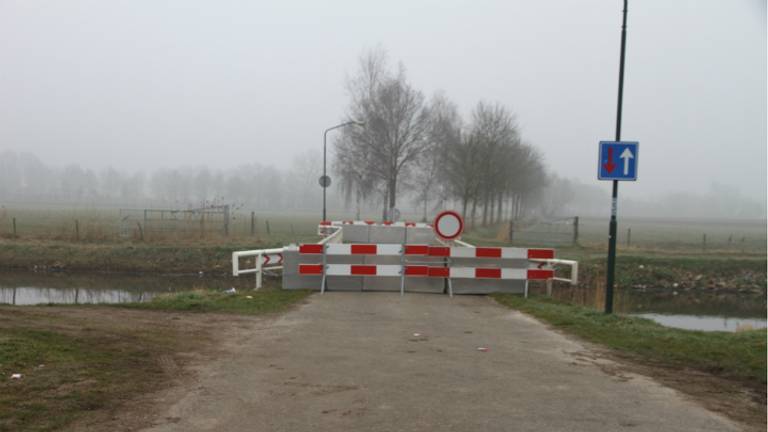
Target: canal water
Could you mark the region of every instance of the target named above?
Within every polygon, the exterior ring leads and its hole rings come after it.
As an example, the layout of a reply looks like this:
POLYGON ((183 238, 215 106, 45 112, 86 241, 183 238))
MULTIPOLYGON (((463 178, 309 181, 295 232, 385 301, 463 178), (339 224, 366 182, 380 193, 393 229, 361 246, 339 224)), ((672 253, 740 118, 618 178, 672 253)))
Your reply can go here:
POLYGON ((207 277, 200 275, 155 276, 139 275, 93 274, 40 273, 20 272, 0 272, 0 304, 26 305, 47 304, 83 304, 145 302, 160 294, 201 289, 209 289, 224 290, 234 286, 239 289, 251 287, 247 284, 253 284, 252 278, 207 277))
MULTIPOLYGON (((201 289, 226 290, 233 286, 239 289, 253 288, 253 277, 234 278, 225 276, 213 277, 198 275, 160 276, 150 275, 82 274, 14 272, 0 272, 0 303, 20 305, 51 304, 80 304, 145 302, 160 294, 201 289)), ((630 290, 620 290, 616 292, 615 310, 619 313, 644 317, 656 321, 665 326, 708 331, 734 331, 741 329, 766 327, 766 308, 764 295, 743 294, 734 290, 716 293, 706 292, 638 292, 630 290)), ((572 287, 559 283, 552 295, 558 299, 601 309, 604 301, 598 290, 572 287)), ((531 287, 533 293, 542 293, 542 287, 531 287)))

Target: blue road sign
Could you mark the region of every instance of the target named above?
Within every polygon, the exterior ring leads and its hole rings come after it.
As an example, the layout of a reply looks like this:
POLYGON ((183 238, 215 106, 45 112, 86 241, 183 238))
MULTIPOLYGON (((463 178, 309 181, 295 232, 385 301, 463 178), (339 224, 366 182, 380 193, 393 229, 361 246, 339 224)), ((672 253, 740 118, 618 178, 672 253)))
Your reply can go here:
POLYGON ((598 180, 608 180, 633 181, 637 180, 638 148, 640 143, 622 141, 618 142, 612 141, 600 141, 599 146, 598 175, 598 180))

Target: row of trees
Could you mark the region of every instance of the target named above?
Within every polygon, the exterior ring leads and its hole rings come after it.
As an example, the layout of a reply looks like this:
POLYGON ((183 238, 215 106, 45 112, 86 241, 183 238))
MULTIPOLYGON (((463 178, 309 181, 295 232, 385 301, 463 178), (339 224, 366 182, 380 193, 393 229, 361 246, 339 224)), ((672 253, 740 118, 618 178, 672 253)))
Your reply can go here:
POLYGON ((396 207, 402 190, 421 205, 426 216, 429 206, 441 207, 450 201, 459 205, 463 214, 472 224, 481 217, 482 225, 520 216, 537 200, 538 193, 546 186, 547 178, 540 154, 530 145, 522 141, 514 115, 503 105, 479 102, 472 112, 470 122, 463 121, 456 105, 440 93, 429 100, 409 83, 402 65, 395 70, 389 68, 386 53, 379 48, 361 57, 357 74, 347 81, 350 100, 347 115, 349 119, 364 123, 363 127, 344 128, 336 142, 335 170, 346 200, 355 201, 358 208, 366 202, 380 201, 384 219, 396 207))
MULTIPOLYGON (((322 166, 319 154, 309 153, 296 159, 290 168, 284 169, 256 164, 245 164, 229 170, 214 170, 204 167, 161 169, 151 172, 126 172, 111 168, 93 170, 74 165, 59 168, 46 165, 33 154, 0 151, 0 205, 8 203, 40 203, 63 204, 104 205, 127 207, 165 207, 182 208, 197 207, 210 203, 227 203, 254 209, 291 209, 312 210, 320 208, 321 196, 316 177, 322 166)), ((332 194, 331 203, 337 206, 341 204, 341 200, 332 194)))

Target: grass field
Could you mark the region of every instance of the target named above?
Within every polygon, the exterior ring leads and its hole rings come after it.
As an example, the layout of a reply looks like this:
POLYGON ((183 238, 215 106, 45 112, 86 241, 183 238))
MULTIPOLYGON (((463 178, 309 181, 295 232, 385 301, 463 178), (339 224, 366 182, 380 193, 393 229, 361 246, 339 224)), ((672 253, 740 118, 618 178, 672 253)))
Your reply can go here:
MULTIPOLYGON (((620 218, 617 238, 620 250, 643 250, 665 252, 677 252, 751 254, 765 254, 767 239, 766 222, 761 220, 673 220, 620 218)), ((80 207, 11 207, 5 206, 0 211, 0 237, 8 239, 75 241, 90 243, 138 242, 136 235, 120 237, 120 214, 118 208, 80 207)), ((234 210, 227 237, 220 232, 202 231, 147 233, 143 239, 145 243, 197 243, 278 245, 315 240, 320 212, 278 212, 256 211, 252 230, 250 211, 234 210)), ((592 250, 601 250, 607 246, 608 217, 604 219, 579 218, 579 246, 592 250)), ((570 249, 573 236, 571 225, 554 226, 548 228, 558 233, 533 233, 519 236, 514 245, 556 246, 570 249)), ((508 244, 505 240, 506 224, 470 229, 464 236, 465 240, 481 244, 508 244)), ((330 219, 349 219, 349 215, 331 213, 330 219)))

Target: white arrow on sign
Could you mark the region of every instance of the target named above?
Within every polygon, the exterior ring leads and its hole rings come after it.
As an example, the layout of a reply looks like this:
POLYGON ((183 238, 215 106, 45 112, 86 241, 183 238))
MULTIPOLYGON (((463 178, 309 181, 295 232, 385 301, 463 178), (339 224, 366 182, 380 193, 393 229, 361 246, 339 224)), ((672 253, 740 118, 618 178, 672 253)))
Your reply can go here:
POLYGON ((624 167, 623 174, 628 176, 629 172, 629 160, 634 158, 633 154, 628 147, 621 153, 620 157, 624 162, 624 167))

